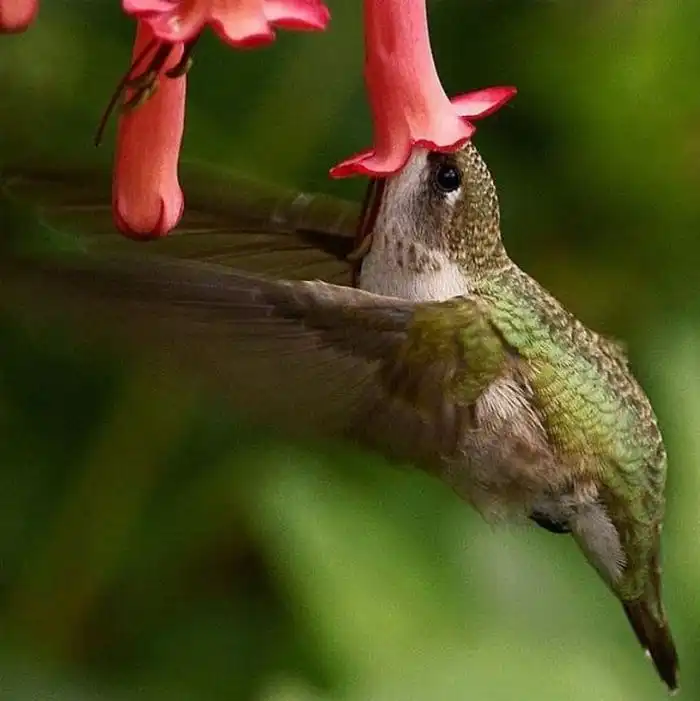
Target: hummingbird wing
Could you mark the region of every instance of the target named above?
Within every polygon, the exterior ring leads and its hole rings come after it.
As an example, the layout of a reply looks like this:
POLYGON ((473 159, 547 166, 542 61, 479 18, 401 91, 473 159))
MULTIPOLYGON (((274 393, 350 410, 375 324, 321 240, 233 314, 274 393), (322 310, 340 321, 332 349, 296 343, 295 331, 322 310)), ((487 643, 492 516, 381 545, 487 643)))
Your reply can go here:
POLYGON ((34 326, 45 319, 77 330, 76 338, 109 342, 120 354, 135 353, 156 373, 183 372, 223 393, 251 420, 297 431, 336 435, 348 434, 379 447, 385 454, 421 462, 456 447, 472 415, 468 408, 501 370, 507 357, 500 340, 475 300, 418 304, 321 282, 275 281, 214 264, 132 257, 65 254, 43 259, 0 259, 0 305, 34 326))
MULTIPOLYGON (((180 178, 186 197, 186 210, 178 227, 168 236, 147 242, 150 253, 177 258, 214 262, 250 272, 289 279, 321 279, 338 284, 350 284, 352 268, 346 259, 353 249, 359 209, 357 204, 323 194, 303 193, 257 182, 239 175, 201 164, 186 163, 181 166, 180 178)), ((9 166, 0 167, 0 190, 3 195, 34 206, 42 220, 51 227, 82 234, 89 250, 104 253, 122 252, 134 247, 133 242, 118 234, 113 223, 111 207, 111 183, 108 174, 98 168, 63 166, 9 166)))

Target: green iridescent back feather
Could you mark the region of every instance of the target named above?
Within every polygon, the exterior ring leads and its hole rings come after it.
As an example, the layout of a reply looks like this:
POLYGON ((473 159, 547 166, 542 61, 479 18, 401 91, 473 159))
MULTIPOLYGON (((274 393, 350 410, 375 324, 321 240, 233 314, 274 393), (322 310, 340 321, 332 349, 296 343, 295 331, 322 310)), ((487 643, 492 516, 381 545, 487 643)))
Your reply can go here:
POLYGON ((624 354, 617 345, 587 328, 565 309, 535 281, 513 264, 479 282, 474 294, 489 303, 494 324, 510 347, 523 359, 552 443, 565 464, 571 468, 572 481, 596 477, 601 487, 600 498, 619 533, 627 562, 619 581, 611 584, 623 599, 633 599, 644 595, 658 545, 659 527, 663 517, 666 456, 655 416, 646 396, 629 371, 624 354))

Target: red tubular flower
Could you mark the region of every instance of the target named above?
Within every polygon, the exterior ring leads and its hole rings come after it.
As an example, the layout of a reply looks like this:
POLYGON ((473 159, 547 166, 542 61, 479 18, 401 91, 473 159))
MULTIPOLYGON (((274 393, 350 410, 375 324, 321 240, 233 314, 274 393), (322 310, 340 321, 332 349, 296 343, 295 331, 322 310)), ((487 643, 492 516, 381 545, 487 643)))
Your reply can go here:
POLYGON ((468 121, 486 116, 503 106, 516 92, 515 87, 494 87, 461 95, 450 101, 439 80, 430 44, 425 0, 365 0, 365 78, 375 130, 375 147, 354 156, 331 169, 330 176, 338 178, 358 174, 386 176, 397 172, 406 164, 414 145, 445 152, 457 150, 471 137, 476 128, 468 121))
MULTIPOLYGON (((182 214, 184 203, 177 172, 179 152, 184 128, 186 76, 168 77, 163 74, 179 65, 184 50, 181 43, 171 47, 167 56, 158 70, 158 90, 143 103, 127 111, 119 118, 112 197, 115 222, 120 231, 131 238, 143 239, 161 236, 169 232, 178 222, 182 214)), ((133 55, 136 64, 141 56, 148 63, 162 47, 156 40, 150 26, 139 21, 133 55)), ((127 100, 133 95, 127 90, 127 100)))
POLYGON ((124 11, 148 23, 158 38, 174 43, 191 41, 209 23, 221 39, 235 47, 252 47, 271 42, 275 36, 273 27, 301 30, 321 30, 325 28, 330 17, 328 9, 318 0, 122 0, 124 11))
MULTIPOLYGON (((165 234, 176 225, 182 214, 184 202, 177 175, 178 156, 184 128, 186 77, 192 48, 205 25, 210 24, 222 39, 236 47, 248 47, 270 42, 275 38, 272 26, 308 30, 325 28, 329 18, 328 9, 318 0, 122 0, 123 10, 139 20, 131 72, 117 92, 118 97, 125 87, 127 112, 120 118, 113 186, 113 208, 116 225, 125 235, 135 238, 153 238, 165 234), (146 69, 137 77, 137 70, 144 65, 146 69)), ((99 140, 114 100, 107 110, 98 132, 99 140)))
POLYGON ((0 33, 12 33, 24 31, 35 18, 38 11, 38 0, 0 0, 0 33))

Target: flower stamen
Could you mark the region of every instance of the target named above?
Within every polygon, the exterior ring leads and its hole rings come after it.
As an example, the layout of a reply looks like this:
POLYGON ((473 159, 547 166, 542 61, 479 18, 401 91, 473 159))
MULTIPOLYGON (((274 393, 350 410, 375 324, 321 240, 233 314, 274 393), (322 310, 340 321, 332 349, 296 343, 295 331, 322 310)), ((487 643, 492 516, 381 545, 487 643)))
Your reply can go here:
MULTIPOLYGON (((96 146, 100 145, 109 119, 116 108, 119 101, 123 101, 121 111, 127 111, 132 110, 142 105, 155 94, 158 88, 158 77, 170 54, 173 49, 173 44, 162 42, 157 39, 152 39, 132 63, 127 71, 119 81, 99 122, 94 141, 96 146), (154 54, 146 67, 141 73, 136 73, 150 54, 154 54), (127 91, 133 91, 132 96, 126 97, 127 91)), ((181 60, 175 68, 179 67, 182 62, 181 60)))
POLYGON ((143 74, 135 81, 134 85, 128 85, 129 89, 133 90, 133 94, 129 97, 124 99, 120 109, 122 113, 130 112, 146 103, 157 91, 159 87, 159 82, 158 73, 150 71, 147 73, 143 74))
POLYGON ((183 54, 179 62, 172 68, 165 72, 165 75, 169 78, 174 79, 179 78, 187 74, 193 65, 193 60, 192 53, 201 35, 201 32, 193 39, 185 43, 183 54))

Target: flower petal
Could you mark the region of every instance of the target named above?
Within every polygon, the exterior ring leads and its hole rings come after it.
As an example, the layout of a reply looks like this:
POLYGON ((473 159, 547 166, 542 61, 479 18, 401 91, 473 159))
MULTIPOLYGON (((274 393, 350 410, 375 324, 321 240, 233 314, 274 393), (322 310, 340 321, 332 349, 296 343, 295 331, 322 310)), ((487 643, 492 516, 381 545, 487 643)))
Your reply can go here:
POLYGON ((122 0, 122 7, 124 12, 131 15, 137 16, 150 13, 159 13, 172 11, 174 5, 168 0, 122 0))
POLYGON ((317 0, 268 0, 265 4, 265 14, 269 22, 279 27, 294 30, 321 30, 325 29, 330 19, 330 13, 327 7, 317 0))
POLYGON ((174 10, 171 3, 170 11, 157 14, 143 16, 143 20, 149 23, 155 35, 162 40, 172 43, 183 43, 191 40, 201 31, 209 20, 209 11, 205 3, 199 1, 174 10))
POLYGON ((148 22, 158 38, 174 43, 189 41, 209 23, 221 39, 235 47, 244 48, 266 44, 275 39, 273 27, 277 26, 290 29, 311 30, 325 29, 329 18, 328 9, 318 0, 122 0, 123 9, 129 14, 148 22))
POLYGON ((16 33, 24 31, 34 20, 38 11, 38 0, 0 0, 0 33, 16 33))
POLYGON ((469 138, 474 129, 472 125, 468 125, 473 129, 467 135, 449 147, 440 147, 435 142, 426 139, 410 140, 405 151, 394 149, 390 153, 380 154, 373 150, 363 151, 333 167, 329 172, 330 176, 337 179, 357 175, 376 176, 379 172, 383 176, 393 175, 400 171, 409 159, 413 148, 424 148, 430 150, 455 151, 462 147, 469 138))
POLYGON ((458 96, 451 99, 451 103, 455 108, 458 115, 464 118, 473 119, 486 117, 499 109, 507 103, 517 92, 517 88, 510 86, 497 86, 475 91, 458 96))
POLYGON ((247 0, 239 1, 223 0, 215 8, 211 10, 209 19, 219 37, 228 44, 240 48, 250 48, 273 42, 275 34, 267 19, 261 0, 247 0))

